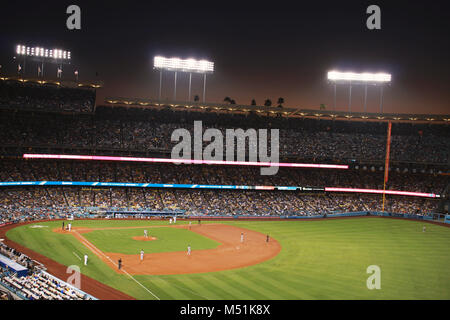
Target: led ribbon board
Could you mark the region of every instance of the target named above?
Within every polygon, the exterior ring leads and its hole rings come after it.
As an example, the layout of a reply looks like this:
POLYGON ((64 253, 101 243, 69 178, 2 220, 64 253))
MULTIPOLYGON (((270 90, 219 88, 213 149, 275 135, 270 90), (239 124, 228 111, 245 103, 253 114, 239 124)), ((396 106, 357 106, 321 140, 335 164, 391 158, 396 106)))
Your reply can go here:
MULTIPOLYGON (((8 181, 6 182, 0 182, 0 187, 33 186, 74 186, 97 187, 124 187, 147 188, 170 188, 193 189, 205 189, 240 190, 263 190, 296 191, 313 192, 311 191, 340 192, 367 193, 378 194, 382 194, 384 190, 370 189, 338 188, 334 187, 324 187, 326 188, 314 187, 286 186, 248 186, 226 185, 209 185, 187 184, 163 184, 143 183, 109 182, 89 182, 67 181, 8 181)), ((398 195, 432 198, 440 198, 440 196, 432 193, 426 193, 402 191, 386 190, 385 194, 398 195)))
POLYGON ((186 164, 198 164, 221 165, 231 165, 254 166, 264 166, 268 167, 272 166, 285 167, 310 168, 342 169, 348 169, 348 165, 318 164, 292 163, 282 163, 260 162, 233 161, 217 160, 207 160, 185 159, 155 158, 124 157, 106 156, 75 155, 66 155, 44 154, 24 154, 22 158, 29 159, 55 159, 78 160, 114 161, 144 162, 159 163, 186 164))
POLYGON ((349 188, 326 187, 325 187, 325 192, 341 192, 360 193, 364 193, 381 194, 386 193, 384 194, 397 195, 412 196, 419 197, 440 198, 440 196, 432 193, 426 193, 414 192, 404 191, 388 190, 382 191, 384 190, 371 189, 349 188))

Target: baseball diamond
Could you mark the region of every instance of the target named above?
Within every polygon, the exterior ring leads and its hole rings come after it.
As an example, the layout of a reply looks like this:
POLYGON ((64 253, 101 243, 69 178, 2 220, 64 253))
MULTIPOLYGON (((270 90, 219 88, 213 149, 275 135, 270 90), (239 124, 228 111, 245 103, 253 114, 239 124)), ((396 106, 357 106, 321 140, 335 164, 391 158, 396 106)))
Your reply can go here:
POLYGON ((90 281, 98 281, 135 299, 391 299, 450 299, 450 274, 445 267, 450 261, 447 245, 450 240, 450 230, 442 225, 427 223, 427 233, 422 232, 422 222, 400 219, 370 217, 349 217, 296 221, 204 221, 201 225, 193 224, 189 231, 189 221, 179 219, 176 226, 160 220, 75 220, 71 231, 60 229, 60 221, 48 221, 16 226, 1 234, 10 245, 27 249, 26 254, 44 256, 56 263, 48 268, 54 273, 63 266, 78 263, 72 252, 89 255, 89 264, 81 267, 81 271, 86 277, 86 288, 95 296, 98 290, 87 285, 90 281), (366 290, 367 269, 375 260, 382 270, 382 290, 366 290), (140 235, 145 227, 156 240, 144 241, 133 239, 134 235, 140 235), (145 252, 144 262, 139 262, 139 253, 142 248, 145 252), (192 247, 192 255, 186 256, 186 248, 189 243, 192 247), (117 261, 120 257, 123 262, 122 270, 117 269, 117 261), (245 232, 245 241, 241 243, 241 232, 245 232), (266 242, 266 234, 270 234, 270 242, 266 242))

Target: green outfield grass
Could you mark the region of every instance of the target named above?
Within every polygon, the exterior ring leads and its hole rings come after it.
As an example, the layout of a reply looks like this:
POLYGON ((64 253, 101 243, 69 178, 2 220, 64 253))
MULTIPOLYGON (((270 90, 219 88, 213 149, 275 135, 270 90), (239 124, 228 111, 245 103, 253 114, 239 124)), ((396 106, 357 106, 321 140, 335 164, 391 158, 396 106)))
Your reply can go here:
MULTIPOLYGON (((278 256, 265 262, 245 268, 211 273, 158 276, 135 276, 135 278, 161 299, 396 299, 450 299, 450 229, 438 225, 426 224, 426 233, 422 232, 423 222, 393 219, 369 218, 306 221, 233 221, 224 223, 258 231, 269 234, 280 242, 282 249, 278 256), (367 275, 366 270, 371 264, 381 267, 381 290, 369 290, 366 286, 367 275)), ((50 229, 62 226, 60 221, 35 224, 48 227, 31 229, 30 225, 17 227, 7 233, 8 238, 65 265, 79 264, 83 273, 139 299, 155 299, 150 294, 125 275, 120 275, 113 271, 103 262, 91 253, 89 266, 84 267, 74 253, 80 256, 90 252, 71 235, 53 233, 50 229)), ((104 251, 128 250, 127 246, 113 236, 125 231, 127 235, 143 235, 143 229, 103 230, 85 234, 87 238, 104 251), (104 235, 113 240, 105 244, 104 235)), ((169 224, 162 221, 74 221, 73 226, 106 227, 125 227, 169 224)), ((167 244, 163 233, 160 241, 149 242, 153 247, 144 250, 178 250, 177 243, 167 244)), ((199 241, 195 244, 205 248, 217 246, 215 241, 196 235, 188 241, 199 241)), ((184 237, 192 237, 193 233, 187 230, 178 230, 186 233, 178 233, 185 251, 184 237)), ((149 229, 150 236, 156 230, 161 231, 165 228, 149 229)))

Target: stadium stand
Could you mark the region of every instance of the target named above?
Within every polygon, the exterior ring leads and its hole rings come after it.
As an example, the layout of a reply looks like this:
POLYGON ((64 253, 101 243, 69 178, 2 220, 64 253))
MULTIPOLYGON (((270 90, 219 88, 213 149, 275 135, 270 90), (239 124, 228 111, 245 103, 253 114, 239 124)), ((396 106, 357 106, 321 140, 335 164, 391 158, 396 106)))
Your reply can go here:
MULTIPOLYGON (((63 281, 55 277, 41 269, 39 264, 37 264, 28 257, 14 249, 9 247, 0 242, 0 288, 4 288, 13 293, 20 299, 27 300, 95 300, 95 298, 70 285, 63 281), (22 270, 18 272, 8 264, 1 263, 10 259, 21 268, 15 268, 22 270), (26 270, 23 273, 22 269, 26 270)), ((12 300, 13 298, 4 293, 5 298, 12 300)))
MULTIPOLYGON (((350 195, 338 194, 302 194, 294 192, 278 191, 206 190, 199 191, 193 190, 173 190, 157 189, 147 190, 126 188, 114 189, 99 189, 85 190, 75 187, 70 195, 73 206, 55 207, 57 206, 42 207, 42 198, 30 196, 33 189, 20 188, 1 193, 1 199, 3 203, 6 198, 25 199, 17 202, 13 200, 9 205, 1 204, 0 211, 0 223, 28 221, 33 220, 61 218, 69 218, 72 214, 76 217, 89 217, 89 213, 96 213, 119 209, 132 210, 183 210, 188 215, 245 215, 266 216, 289 215, 317 215, 326 213, 362 211, 382 211, 380 196, 355 194, 350 195), (83 192, 88 200, 79 201, 83 192)), ((421 199, 398 196, 389 196, 387 200, 385 211, 395 213, 424 214, 433 212, 437 207, 439 201, 428 199, 421 199)), ((56 188, 54 193, 61 198, 68 197, 63 188, 56 188)))
MULTIPOLYGON (((147 183, 258 186, 289 186, 320 187, 322 191, 290 191, 187 189, 115 187, 45 186, 0 186, 0 225, 36 220, 98 217, 128 218, 131 210, 134 218, 149 219, 146 213, 155 211, 165 214, 180 213, 186 216, 215 216, 292 217, 354 212, 382 212, 381 195, 355 193, 351 194, 324 192, 323 187, 383 189, 384 165, 387 122, 334 120, 282 116, 251 112, 199 112, 166 107, 145 107, 95 106, 96 93, 95 88, 68 87, 53 83, 44 83, 1 79, 0 84, 0 182, 60 181, 73 182, 147 183), (154 164, 65 160, 22 160, 23 153, 82 154, 170 157, 170 152, 175 143, 171 141, 171 133, 178 128, 184 128, 193 133, 195 120, 203 122, 203 130, 214 127, 222 132, 230 128, 280 129, 280 160, 287 162, 328 163, 349 164, 350 170, 331 170, 283 168, 274 176, 263 176, 257 167, 154 164)), ((395 122, 392 127, 391 159, 392 167, 386 189, 410 191, 446 195, 449 187, 450 135, 448 124, 414 123, 395 122)), ((0 266, 0 299, 10 299, 11 295, 3 287, 23 299, 95 299, 45 272, 31 259, 19 252, 0 243, 0 255, 26 268, 28 275, 21 277, 0 266)), ((385 212, 422 216, 442 210, 439 199, 386 195, 385 212)))
MULTIPOLYGON (((145 109, 112 107, 97 107, 95 114, 78 116, 35 114, 20 112, 2 112, 0 118, 0 154, 11 154, 19 150, 38 153, 43 150, 59 154, 64 153, 85 154, 95 150, 95 154, 134 154, 139 155, 152 153, 168 155, 175 143, 171 141, 171 134, 174 129, 183 128, 193 131, 194 120, 202 120, 204 128, 216 128, 223 131, 227 128, 265 128, 280 129, 280 156, 286 158, 294 158, 305 161, 326 162, 376 162, 381 163, 385 158, 386 123, 374 122, 342 121, 260 116, 252 115, 219 114, 181 111, 174 111, 170 109, 145 109)), ((392 131, 391 160, 395 162, 428 163, 448 165, 450 144, 448 124, 428 124, 394 123, 392 131)))
POLYGON ((82 113, 85 112, 89 113, 93 112, 95 101, 95 91, 91 88, 68 88, 63 86, 59 83, 40 81, 20 81, 16 79, 1 79, 0 84, 0 108, 5 109, 34 111, 57 112, 82 113))

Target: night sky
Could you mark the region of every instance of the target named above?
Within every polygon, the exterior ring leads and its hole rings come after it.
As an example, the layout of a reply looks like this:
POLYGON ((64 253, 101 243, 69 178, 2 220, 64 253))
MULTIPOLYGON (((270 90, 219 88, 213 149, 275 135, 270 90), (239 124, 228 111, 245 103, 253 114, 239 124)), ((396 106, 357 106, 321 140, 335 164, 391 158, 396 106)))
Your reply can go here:
MULTIPOLYGON (((207 102, 222 102, 226 95, 242 104, 249 104, 253 97, 260 106, 267 97, 275 103, 279 96, 284 98, 286 106, 307 109, 317 109, 322 102, 330 109, 333 104, 333 91, 326 79, 326 72, 332 69, 360 72, 387 72, 392 74, 392 85, 384 91, 384 112, 450 114, 450 48, 449 43, 450 11, 444 1, 391 1, 387 2, 357 1, 299 1, 275 1, 268 2, 256 1, 113 1, 42 1, 2 2, 0 16, 1 43, 0 60, 2 74, 15 74, 17 67, 14 57, 16 44, 66 49, 72 51, 72 65, 65 68, 64 77, 74 79, 73 70, 78 68, 81 80, 103 80, 106 86, 98 91, 99 100, 106 96, 158 98, 159 73, 152 69, 153 55, 186 58, 207 59, 215 62, 215 73, 207 78, 207 102), (81 31, 71 31, 66 28, 66 9, 71 3, 81 6, 81 31), (366 7, 374 3, 381 7, 381 30, 367 30, 366 25, 366 7)), ((178 100, 187 100, 188 75, 178 74, 178 100)), ((352 111, 363 111, 363 88, 353 88, 352 111)), ((348 87, 338 87, 338 110, 348 110, 348 87)), ((379 107, 379 91, 373 88, 369 92, 368 112, 377 112, 379 107)), ((163 97, 172 98, 173 73, 165 73, 163 85, 163 97)), ((194 76, 192 94, 202 95, 202 81, 200 76, 194 76)), ((56 66, 46 68, 52 78, 56 77, 56 66)), ((27 71, 36 75, 36 68, 29 64, 27 71)))

